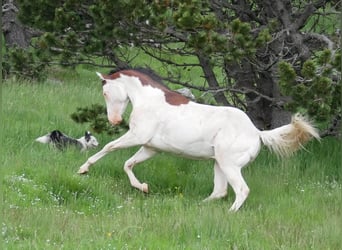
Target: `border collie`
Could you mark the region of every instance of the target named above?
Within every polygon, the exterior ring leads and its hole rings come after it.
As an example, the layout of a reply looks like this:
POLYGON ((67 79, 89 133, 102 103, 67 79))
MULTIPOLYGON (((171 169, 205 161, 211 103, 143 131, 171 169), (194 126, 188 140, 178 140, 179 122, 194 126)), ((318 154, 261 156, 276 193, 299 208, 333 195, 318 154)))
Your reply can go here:
POLYGON ((36 141, 42 143, 46 144, 50 144, 57 148, 57 149, 62 150, 67 147, 72 145, 77 147, 82 151, 84 151, 98 146, 99 144, 96 138, 88 131, 86 131, 84 136, 78 139, 73 138, 68 136, 64 134, 60 131, 59 130, 55 130, 45 135, 40 137, 36 139, 36 141))

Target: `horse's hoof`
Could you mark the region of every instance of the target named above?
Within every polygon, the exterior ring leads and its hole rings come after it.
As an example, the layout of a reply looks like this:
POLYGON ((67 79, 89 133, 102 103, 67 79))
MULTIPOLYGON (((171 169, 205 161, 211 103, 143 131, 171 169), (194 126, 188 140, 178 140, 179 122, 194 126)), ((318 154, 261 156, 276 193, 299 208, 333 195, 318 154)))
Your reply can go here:
POLYGON ((144 183, 142 185, 142 190, 144 193, 148 193, 148 184, 144 183))
POLYGON ((88 172, 88 170, 86 170, 78 169, 80 170, 76 173, 81 174, 87 174, 88 172))
POLYGON ((202 200, 202 202, 205 202, 203 203, 211 201, 213 199, 210 197, 208 197, 202 200))

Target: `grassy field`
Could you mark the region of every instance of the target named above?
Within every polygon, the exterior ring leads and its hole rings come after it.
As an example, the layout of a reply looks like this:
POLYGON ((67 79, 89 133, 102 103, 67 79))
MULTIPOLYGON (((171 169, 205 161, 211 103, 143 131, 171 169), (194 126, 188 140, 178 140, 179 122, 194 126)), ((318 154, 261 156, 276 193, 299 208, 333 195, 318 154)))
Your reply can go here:
MULTIPOLYGON (((96 164, 86 177, 75 174, 82 163, 98 149, 83 153, 73 150, 59 152, 33 141, 39 136, 57 128, 75 137, 80 137, 88 128, 86 124, 75 124, 69 116, 79 107, 103 102, 100 83, 93 72, 83 69, 76 72, 67 72, 56 69, 51 71, 49 79, 43 83, 23 83, 13 80, 3 85, 3 113, 1 119, 2 143, 1 179, 2 203, 2 249, 197 249, 342 249, 342 216, 341 143, 335 139, 330 138, 310 143, 307 148, 289 159, 279 160, 264 148, 256 161, 244 170, 244 175, 251 190, 249 197, 239 213, 229 213, 228 209, 234 200, 233 192, 229 190, 227 198, 207 203, 200 202, 213 190, 213 161, 195 161, 161 154, 135 168, 136 177, 150 184, 150 194, 146 195, 132 188, 122 168, 125 160, 138 149, 134 148, 111 153, 96 164)), ((96 135, 102 146, 114 138, 104 135, 96 135)))

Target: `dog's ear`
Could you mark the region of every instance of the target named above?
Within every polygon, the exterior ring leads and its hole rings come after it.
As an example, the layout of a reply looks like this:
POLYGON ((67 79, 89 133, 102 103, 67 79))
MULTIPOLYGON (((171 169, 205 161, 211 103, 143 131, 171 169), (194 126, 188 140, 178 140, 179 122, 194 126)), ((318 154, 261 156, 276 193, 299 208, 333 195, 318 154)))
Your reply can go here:
POLYGON ((63 133, 62 132, 58 130, 55 130, 50 133, 50 137, 53 142, 59 142, 63 139, 60 139, 63 137, 63 133))
POLYGON ((86 131, 85 134, 85 138, 87 142, 91 139, 91 133, 88 131, 86 131))

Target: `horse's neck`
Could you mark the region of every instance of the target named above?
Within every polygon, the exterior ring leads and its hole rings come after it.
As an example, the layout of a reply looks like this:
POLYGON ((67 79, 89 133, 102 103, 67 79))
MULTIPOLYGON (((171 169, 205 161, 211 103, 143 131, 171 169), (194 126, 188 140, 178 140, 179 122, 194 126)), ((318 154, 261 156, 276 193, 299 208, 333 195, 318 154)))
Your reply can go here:
POLYGON ((133 107, 143 105, 141 104, 148 105, 150 102, 152 106, 154 101, 154 100, 158 100, 161 105, 160 100, 164 101, 164 93, 160 90, 156 88, 154 88, 150 86, 139 86, 137 87, 127 87, 126 90, 131 103, 133 107))

